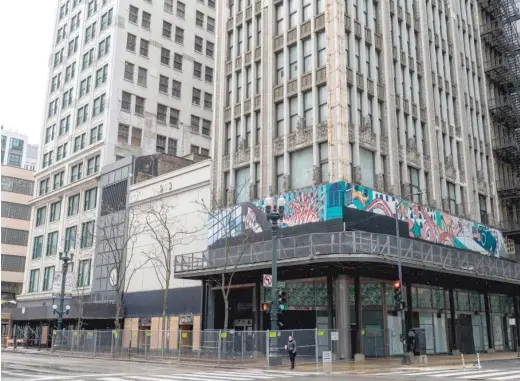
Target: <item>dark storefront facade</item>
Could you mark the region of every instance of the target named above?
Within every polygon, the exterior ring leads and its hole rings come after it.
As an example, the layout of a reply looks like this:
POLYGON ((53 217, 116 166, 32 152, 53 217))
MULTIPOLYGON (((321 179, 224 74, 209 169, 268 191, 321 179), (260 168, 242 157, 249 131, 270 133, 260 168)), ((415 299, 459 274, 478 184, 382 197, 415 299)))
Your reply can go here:
MULTIPOLYGON (((344 183, 335 183, 297 191, 284 195, 287 205, 279 242, 279 288, 287 293, 287 310, 283 314, 284 329, 334 329, 339 331, 343 358, 359 352, 372 357, 390 356, 402 353, 400 315, 394 311, 393 281, 397 279, 397 254, 400 249, 403 264, 404 295, 407 303, 406 315, 407 329, 420 328, 425 330, 427 354, 513 350, 518 348, 520 265, 509 259, 502 235, 494 229, 431 209, 405 203, 400 211, 400 240, 396 239, 392 208, 399 200, 365 188, 344 183)), ((230 308, 228 329, 269 329, 269 315, 260 311, 261 303, 270 299, 269 289, 262 286, 262 275, 270 273, 272 250, 270 227, 263 213, 262 202, 250 202, 216 213, 214 218, 227 219, 230 230, 209 229, 208 252, 181 256, 176 258, 176 276, 202 280, 204 285, 203 306, 203 328, 223 328, 222 295, 215 276, 237 265, 229 298, 230 308), (225 241, 231 242, 229 254, 225 246, 225 241), (250 239, 245 243, 243 233, 248 233, 250 239)))

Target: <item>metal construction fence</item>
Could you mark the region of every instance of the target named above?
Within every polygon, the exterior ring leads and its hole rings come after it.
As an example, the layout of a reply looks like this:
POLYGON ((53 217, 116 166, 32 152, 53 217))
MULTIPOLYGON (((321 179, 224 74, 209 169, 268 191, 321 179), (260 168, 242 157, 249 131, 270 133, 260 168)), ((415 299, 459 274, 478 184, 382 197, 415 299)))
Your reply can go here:
POLYGON ((227 365, 232 364, 255 365, 260 366, 269 364, 268 357, 281 357, 283 364, 289 364, 288 354, 285 349, 289 336, 293 336, 297 345, 297 363, 320 363, 324 351, 335 353, 339 336, 337 330, 322 330, 318 329, 271 331, 206 330, 202 331, 162 330, 124 330, 72 330, 52 331, 52 351, 65 352, 99 356, 129 358, 135 357, 167 360, 211 363, 227 365))

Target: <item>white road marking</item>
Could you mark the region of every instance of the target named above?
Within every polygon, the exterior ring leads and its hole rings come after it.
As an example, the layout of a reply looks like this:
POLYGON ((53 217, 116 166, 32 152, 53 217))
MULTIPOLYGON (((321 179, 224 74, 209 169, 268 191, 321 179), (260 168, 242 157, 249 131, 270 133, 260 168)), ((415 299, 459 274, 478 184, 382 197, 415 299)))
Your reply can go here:
POLYGON ((495 369, 494 373, 488 373, 480 375, 466 375, 461 377, 457 377, 457 378, 462 379, 466 379, 470 378, 473 379, 477 379, 486 378, 494 376, 504 376, 510 374, 515 373, 517 377, 520 377, 519 373, 520 373, 518 370, 514 371, 501 371, 497 372, 495 369))
POLYGON ((501 377, 497 377, 491 379, 493 380, 501 381, 504 380, 520 380, 520 375, 518 374, 514 375, 507 376, 501 377))

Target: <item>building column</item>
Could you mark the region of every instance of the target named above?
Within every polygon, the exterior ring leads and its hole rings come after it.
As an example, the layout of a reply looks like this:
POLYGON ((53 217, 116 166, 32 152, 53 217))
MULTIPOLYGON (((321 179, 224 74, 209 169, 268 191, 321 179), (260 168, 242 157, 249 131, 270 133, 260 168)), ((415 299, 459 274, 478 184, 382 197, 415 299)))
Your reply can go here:
POLYGON ((201 305, 201 309, 200 330, 204 330, 206 326, 206 322, 207 310, 207 292, 208 294, 207 285, 208 285, 207 281, 202 281, 201 291, 202 295, 201 305))
POLYGON ((516 350, 520 352, 520 298, 518 295, 513 297, 514 309, 515 318, 516 326, 515 324, 516 338, 516 350))
POLYGON ((456 334, 456 318, 455 307, 454 292, 452 287, 450 287, 449 290, 450 315, 451 320, 450 331, 450 333, 452 346, 451 351, 452 355, 457 355, 461 352, 457 349, 456 334))
POLYGON ((334 329, 333 315, 334 311, 333 290, 333 284, 334 280, 332 275, 328 275, 327 278, 327 300, 328 322, 328 329, 330 330, 334 329))
POLYGON ((207 292, 207 314, 205 318, 206 322, 205 327, 206 330, 209 330, 214 329, 215 323, 215 291, 211 289, 210 285, 208 285, 207 292))
POLYGON ((260 308, 261 300, 261 296, 260 292, 262 285, 260 281, 257 281, 253 289, 253 312, 254 316, 253 329, 254 330, 256 331, 261 330, 261 322, 260 318, 261 314, 260 308))
POLYGON ((355 307, 356 315, 355 319, 356 327, 356 347, 355 360, 363 360, 364 358, 363 338, 362 333, 362 303, 361 296, 360 277, 356 275, 354 279, 355 291, 355 307))
POLYGON ((349 283, 346 275, 339 275, 336 280, 336 328, 339 332, 339 338, 337 350, 338 359, 351 359, 351 347, 350 324, 349 288, 349 283))
POLYGON ((488 342, 488 353, 493 353, 495 352, 494 345, 494 340, 492 326, 490 311, 489 300, 489 294, 486 292, 484 292, 485 310, 487 330, 488 342))
POLYGON ((406 283, 406 307, 405 311, 402 312, 406 314, 406 332, 403 332, 406 338, 409 330, 413 329, 413 307, 412 288, 412 284, 410 283, 406 283))

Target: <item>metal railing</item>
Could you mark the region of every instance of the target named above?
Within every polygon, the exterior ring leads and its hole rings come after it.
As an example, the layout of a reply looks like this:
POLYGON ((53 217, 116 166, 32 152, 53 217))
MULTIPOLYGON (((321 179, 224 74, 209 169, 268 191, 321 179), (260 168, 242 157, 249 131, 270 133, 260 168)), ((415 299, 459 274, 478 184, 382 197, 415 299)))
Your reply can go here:
POLYGON ((52 348, 53 352, 102 357, 159 359, 178 362, 190 362, 211 364, 255 366, 268 366, 268 356, 281 357, 283 364, 289 364, 289 359, 285 348, 289 335, 295 338, 297 346, 297 363, 319 363, 323 351, 336 351, 339 335, 337 330, 306 329, 298 330, 268 331, 207 330, 203 331, 163 330, 124 330, 71 330, 53 331, 52 348))
MULTIPOLYGON (((299 260, 326 260, 328 256, 334 255, 339 260, 351 257, 362 258, 368 260, 397 260, 399 249, 403 263, 420 265, 433 269, 443 269, 466 275, 484 276, 514 283, 520 283, 520 264, 512 262, 513 258, 509 258, 503 249, 501 256, 507 260, 487 255, 429 243, 424 241, 401 238, 398 246, 396 236, 356 231, 350 232, 318 233, 283 238, 279 240, 279 262, 299 260)), ((198 272, 212 273, 227 267, 245 267, 255 264, 270 263, 272 255, 272 241, 263 241, 256 243, 252 243, 246 249, 242 246, 234 246, 226 250, 226 248, 213 249, 203 252, 179 255, 175 257, 175 273, 182 277, 198 272)))

